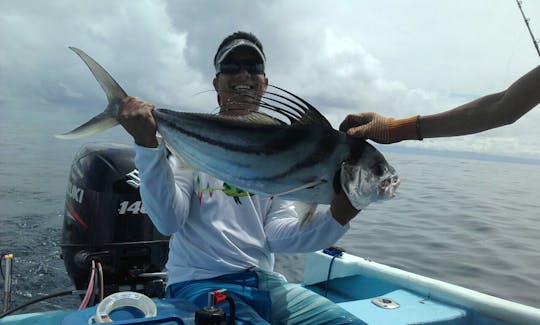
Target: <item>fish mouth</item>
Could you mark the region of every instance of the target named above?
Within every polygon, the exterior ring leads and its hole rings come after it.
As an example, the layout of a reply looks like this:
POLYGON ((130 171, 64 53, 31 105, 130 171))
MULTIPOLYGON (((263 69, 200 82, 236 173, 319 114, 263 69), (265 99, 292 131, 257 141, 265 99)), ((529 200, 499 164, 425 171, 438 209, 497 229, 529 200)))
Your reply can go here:
POLYGON ((342 189, 347 196, 352 206, 359 210, 362 210, 374 201, 391 199, 395 196, 395 192, 400 183, 400 179, 391 167, 387 165, 386 172, 374 174, 372 168, 367 168, 359 164, 347 162, 343 162, 341 166, 340 177, 342 189))
POLYGON ((395 196, 395 192, 399 186, 400 184, 400 180, 398 176, 394 174, 393 174, 383 180, 379 183, 378 190, 378 196, 384 199, 389 199, 394 197, 395 196))

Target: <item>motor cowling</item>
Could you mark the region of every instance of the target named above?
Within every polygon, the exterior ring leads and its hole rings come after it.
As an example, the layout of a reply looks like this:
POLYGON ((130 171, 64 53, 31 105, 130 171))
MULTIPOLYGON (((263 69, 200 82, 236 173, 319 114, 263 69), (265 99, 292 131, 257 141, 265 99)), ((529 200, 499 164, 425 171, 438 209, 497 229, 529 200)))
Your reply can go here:
POLYGON ((137 291, 152 297, 163 297, 164 282, 161 277, 148 274, 163 271, 167 259, 169 238, 159 233, 144 210, 139 191, 139 178, 134 162, 134 152, 132 148, 124 145, 98 144, 83 145, 76 155, 71 166, 67 188, 61 245, 62 255, 67 272, 77 289, 85 289, 88 285, 92 261, 99 261, 103 268, 105 293, 109 294, 123 290, 137 291))

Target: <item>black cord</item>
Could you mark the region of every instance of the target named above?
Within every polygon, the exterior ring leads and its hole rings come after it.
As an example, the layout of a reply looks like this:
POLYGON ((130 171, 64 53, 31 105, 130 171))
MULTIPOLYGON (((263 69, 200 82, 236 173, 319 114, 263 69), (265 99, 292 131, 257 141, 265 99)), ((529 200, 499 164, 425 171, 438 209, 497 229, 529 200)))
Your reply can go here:
POLYGON ((327 297, 328 292, 329 288, 329 282, 330 280, 333 263, 337 256, 339 255, 334 255, 331 260, 329 267, 327 278, 325 285, 325 290, 324 297, 327 297))
POLYGON ((235 303, 233 299, 233 298, 228 295, 227 294, 226 299, 229 304, 230 310, 230 314, 228 322, 229 325, 234 325, 235 323, 236 316, 235 315, 235 303))
POLYGON ((328 292, 329 288, 329 285, 331 274, 333 264, 336 257, 341 257, 345 251, 343 248, 334 246, 332 246, 328 248, 323 250, 323 254, 324 253, 333 257, 332 258, 329 267, 327 278, 325 285, 325 288, 324 297, 327 297, 328 292))
POLYGON ((0 319, 14 312, 19 310, 36 303, 52 298, 69 295, 79 294, 79 291, 73 290, 66 290, 68 291, 63 291, 51 294, 41 297, 37 298, 26 303, 22 305, 9 310, 1 314, 0 315, 0 319))

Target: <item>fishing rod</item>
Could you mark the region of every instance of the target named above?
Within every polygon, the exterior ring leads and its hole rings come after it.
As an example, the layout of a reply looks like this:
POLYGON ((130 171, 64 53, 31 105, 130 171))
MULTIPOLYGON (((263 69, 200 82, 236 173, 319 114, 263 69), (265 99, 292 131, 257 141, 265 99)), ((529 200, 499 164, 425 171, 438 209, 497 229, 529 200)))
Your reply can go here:
POLYGON ((3 311, 5 312, 9 309, 11 301, 11 294, 12 272, 12 266, 13 254, 8 253, 0 255, 0 270, 2 274, 4 281, 4 306, 3 311), (5 260, 6 265, 6 269, 5 274, 2 270, 1 261, 5 260))
POLYGON ((533 42, 535 48, 540 58, 540 50, 539 46, 538 41, 534 36, 529 23, 530 18, 527 18, 524 13, 522 7, 522 1, 520 0, 516 0, 516 2, 518 6, 525 23, 533 42))
POLYGON ((12 253, 0 253, 0 273, 4 281, 4 303, 3 310, 0 314, 0 319, 12 313, 28 306, 42 301, 48 299, 52 298, 66 295, 71 294, 77 294, 80 292, 72 290, 59 292, 48 295, 43 297, 39 297, 28 302, 20 306, 10 309, 11 305, 12 283, 12 272, 14 256, 12 253), (2 268, 2 261, 5 261, 5 272, 2 268))
POLYGON ((6 264, 5 271, 5 275, 0 263, 0 270, 5 282, 4 299, 4 308, 0 315, 0 319, 15 312, 34 304, 53 298, 69 295, 78 295, 85 294, 84 298, 79 310, 86 308, 89 303, 93 306, 95 295, 99 295, 98 300, 102 301, 104 296, 103 273, 101 264, 98 260, 96 268, 96 262, 92 259, 92 270, 88 288, 86 291, 80 290, 66 290, 57 292, 33 299, 19 306, 10 309, 11 297, 12 266, 13 254, 0 254, 0 259, 4 259, 6 264))

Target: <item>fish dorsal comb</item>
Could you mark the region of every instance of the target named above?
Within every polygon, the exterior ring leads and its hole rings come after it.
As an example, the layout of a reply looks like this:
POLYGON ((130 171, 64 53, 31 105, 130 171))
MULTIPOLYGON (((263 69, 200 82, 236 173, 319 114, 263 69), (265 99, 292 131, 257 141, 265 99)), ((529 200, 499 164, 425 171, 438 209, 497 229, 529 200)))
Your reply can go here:
POLYGON ((258 122, 265 123, 264 120, 270 121, 274 120, 286 125, 317 125, 326 128, 333 128, 329 122, 316 108, 300 97, 282 88, 272 85, 268 85, 276 91, 267 91, 261 96, 251 96, 244 94, 238 94, 238 97, 248 97, 251 99, 245 100, 238 100, 238 105, 257 105, 259 110, 240 118, 250 119, 254 119, 253 122, 258 122))
POLYGON ((330 122, 313 106, 308 102, 300 97, 282 88, 272 85, 268 85, 282 92, 283 94, 272 92, 267 92, 261 101, 263 107, 270 109, 275 108, 277 113, 283 114, 283 110, 289 113, 295 112, 290 120, 292 125, 296 124, 311 125, 318 125, 326 128, 332 128, 330 122), (265 104, 264 100, 268 101, 265 104))

